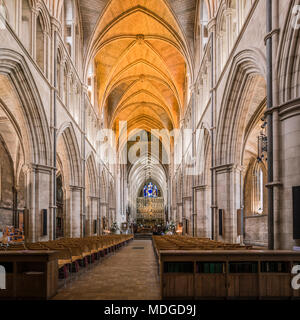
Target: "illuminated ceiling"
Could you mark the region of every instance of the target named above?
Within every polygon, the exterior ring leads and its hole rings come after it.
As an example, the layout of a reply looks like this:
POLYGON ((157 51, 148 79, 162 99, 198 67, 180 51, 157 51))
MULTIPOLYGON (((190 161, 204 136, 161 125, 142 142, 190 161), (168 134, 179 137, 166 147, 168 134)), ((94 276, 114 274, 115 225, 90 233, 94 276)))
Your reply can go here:
POLYGON ((94 33, 94 37, 89 54, 94 57, 96 78, 98 87, 96 88, 97 100, 102 113, 104 109, 105 126, 114 129, 118 135, 118 121, 128 121, 128 131, 138 128, 149 131, 153 128, 171 130, 179 127, 180 114, 183 112, 186 98, 186 78, 190 68, 189 50, 188 39, 170 8, 164 0, 113 0, 105 10, 94 33))
MULTIPOLYGON (((93 63, 97 86, 95 90, 96 100, 104 121, 104 127, 113 129, 116 133, 116 138, 123 141, 130 136, 130 132, 139 130, 164 129, 171 130, 179 127, 180 120, 185 111, 188 91, 188 86, 192 84, 193 68, 193 57, 194 33, 198 0, 98 0, 93 9, 87 1, 80 1, 81 14, 86 52, 86 65, 93 63), (119 121, 127 121, 127 138, 119 131, 119 121)), ((129 173, 129 184, 138 187, 144 183, 144 163, 150 161, 149 169, 153 178, 158 182, 165 194, 167 177, 166 167, 160 164, 152 164, 148 154, 140 156, 140 160, 128 167, 129 173)), ((120 144, 121 149, 126 145, 120 144)))

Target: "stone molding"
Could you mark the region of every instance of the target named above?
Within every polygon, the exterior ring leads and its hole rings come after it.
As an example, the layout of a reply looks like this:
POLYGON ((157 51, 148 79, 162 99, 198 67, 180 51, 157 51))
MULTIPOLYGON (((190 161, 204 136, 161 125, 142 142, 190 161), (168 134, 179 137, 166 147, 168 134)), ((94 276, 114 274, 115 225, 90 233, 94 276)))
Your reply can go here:
POLYGON ((279 107, 279 116, 281 121, 285 120, 291 117, 298 116, 300 115, 300 98, 298 98, 289 101, 279 107))
POLYGON ((274 106, 274 107, 270 109, 265 112, 265 115, 273 114, 276 111, 280 112, 279 113, 280 120, 283 121, 291 117, 297 116, 300 115, 300 98, 296 98, 288 101, 278 106, 274 106))
POLYGON ((201 191, 206 190, 208 189, 208 185, 198 185, 193 188, 197 191, 201 191))
POLYGON ((86 188, 83 187, 81 186, 78 186, 70 185, 69 188, 70 191, 81 191, 86 188))
POLYGON ((245 169, 241 166, 236 164, 230 163, 232 164, 227 164, 216 166, 211 168, 211 170, 213 170, 218 174, 226 173, 230 172, 234 170, 242 171, 245 169))

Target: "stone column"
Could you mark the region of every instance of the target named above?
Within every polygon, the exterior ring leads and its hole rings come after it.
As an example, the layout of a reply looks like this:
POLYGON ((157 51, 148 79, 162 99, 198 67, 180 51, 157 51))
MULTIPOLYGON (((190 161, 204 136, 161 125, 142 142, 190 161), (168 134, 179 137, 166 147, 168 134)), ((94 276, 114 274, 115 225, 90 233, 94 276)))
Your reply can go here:
POLYGON ((191 212, 191 197, 187 196, 188 197, 184 197, 183 201, 184 201, 183 211, 184 209, 183 216, 184 230, 185 234, 187 234, 191 235, 192 232, 191 227, 191 222, 192 217, 191 212), (185 230, 186 226, 186 221, 187 219, 189 223, 189 227, 188 230, 185 230))
POLYGON ((48 60, 48 70, 49 76, 48 78, 52 85, 51 104, 51 113, 50 124, 52 140, 52 153, 51 157, 52 171, 51 182, 50 180, 51 188, 50 195, 51 199, 50 204, 50 227, 51 231, 50 239, 54 241, 56 230, 56 173, 57 171, 56 164, 57 130, 57 122, 56 124, 57 114, 56 106, 57 100, 57 95, 56 83, 55 79, 57 72, 57 35, 59 28, 59 22, 55 18, 51 18, 51 35, 49 35, 49 41, 48 45, 49 49, 48 60))
MULTIPOLYGON (((85 227, 83 223, 83 227, 82 232, 84 237, 84 227, 86 228, 85 232, 86 230, 85 236, 90 236, 92 232, 92 216, 91 211, 92 213, 91 202, 91 197, 88 197, 88 198, 85 204, 85 227)), ((84 220, 83 221, 84 223, 84 220)))
POLYGON ((119 214, 119 222, 124 221, 124 216, 126 212, 124 196, 124 188, 125 190, 124 183, 124 177, 122 165, 117 165, 116 184, 116 190, 118 190, 118 192, 116 196, 116 207, 119 214))
MULTIPOLYGON (((273 113, 273 176, 274 212, 274 249, 280 248, 280 237, 279 237, 281 225, 281 206, 280 202, 282 182, 280 180, 280 165, 281 167, 280 158, 281 154, 280 135, 280 128, 279 111, 276 107, 273 113)), ((280 101, 279 78, 279 74, 277 71, 277 57, 279 45, 280 38, 279 17, 279 0, 275 0, 272 4, 272 25, 274 33, 272 37, 273 69, 273 106, 278 106, 280 101)))
MULTIPOLYGON (((232 243, 236 243, 238 241, 237 234, 237 210, 241 209, 241 192, 240 181, 241 169, 239 166, 231 164, 220 166, 215 168, 216 172, 217 190, 217 209, 223 209, 223 228, 224 232, 222 236, 219 235, 219 232, 216 233, 218 240, 222 240, 226 242, 232 243)), ((217 213, 216 229, 218 232, 218 215, 217 213)))
POLYGON ((72 83, 70 82, 69 100, 69 110, 71 114, 71 115, 75 120, 76 103, 76 83, 75 85, 76 81, 73 77, 73 81, 72 83))
POLYGON ((217 207, 216 203, 217 195, 217 190, 216 186, 217 184, 217 180, 214 167, 216 163, 215 154, 215 139, 216 123, 217 97, 215 85, 217 81, 217 76, 220 70, 220 66, 218 66, 217 44, 216 25, 216 19, 212 18, 208 24, 208 29, 211 36, 211 73, 210 94, 211 102, 210 127, 211 149, 211 212, 211 230, 210 234, 212 239, 217 239, 216 230, 216 211, 217 207))
POLYGON ((94 220, 97 220, 97 233, 98 231, 98 209, 97 211, 98 203, 98 198, 96 197, 90 197, 90 212, 89 214, 91 222, 91 230, 90 235, 94 235, 94 220))
POLYGON ((83 122, 82 120, 81 127, 81 180, 81 186, 82 184, 81 193, 81 204, 80 209, 81 207, 80 217, 81 215, 80 224, 80 234, 84 233, 83 232, 83 216, 86 216, 86 182, 86 145, 87 141, 86 126, 86 111, 85 98, 87 95, 87 87, 84 85, 81 86, 80 95, 80 105, 82 108, 82 115, 81 115, 83 122))
POLYGON ((177 217, 176 219, 178 223, 182 223, 183 221, 182 206, 182 204, 181 203, 177 203, 177 208, 176 213, 177 217))
POLYGON ((81 236, 82 218, 81 212, 82 192, 82 188, 81 188, 73 186, 70 188, 71 194, 70 193, 71 199, 71 213, 72 217, 71 230, 71 237, 75 238, 81 236))
POLYGON ((76 23, 73 21, 71 25, 71 36, 72 40, 70 56, 74 63, 75 66, 76 64, 76 23))
POLYGON ((98 196, 96 201, 97 201, 96 207, 97 205, 97 235, 101 235, 101 216, 100 207, 101 209, 100 204, 100 199, 98 196))
POLYGON ((173 209, 173 216, 172 220, 175 224, 177 221, 177 211, 175 206, 173 209))
POLYGON ((21 38, 21 33, 22 17, 22 2, 21 0, 17 0, 16 3, 16 14, 15 19, 16 27, 15 29, 18 37, 21 38))
POLYGON ((226 58, 228 58, 229 54, 230 51, 233 45, 233 32, 232 25, 233 27, 232 20, 232 10, 230 9, 226 9, 224 13, 224 14, 226 18, 226 35, 225 35, 227 39, 226 58))
POLYGON ((64 211, 64 236, 69 238, 72 237, 72 218, 73 220, 72 211, 72 188, 66 188, 65 193, 65 197, 64 202, 65 200, 64 211))
POLYGON ((70 95, 71 89, 70 91, 71 87, 71 76, 69 72, 67 75, 67 82, 66 86, 67 90, 66 97, 65 105, 68 111, 70 112, 70 95))
POLYGON ((50 220, 51 214, 49 208, 51 201, 50 194, 51 196, 51 181, 52 169, 45 166, 38 165, 36 168, 36 198, 37 196, 36 203, 37 207, 36 208, 36 229, 35 227, 36 233, 36 241, 46 241, 50 239, 52 235, 49 231, 50 220), (43 208, 47 210, 47 236, 42 236, 42 212, 43 208))
POLYGON ((239 34, 241 30, 242 26, 242 13, 241 8, 242 6, 241 1, 236 1, 236 10, 237 26, 237 34, 239 34))
POLYGON ((25 197, 27 212, 25 231, 26 241, 33 242, 43 240, 48 240, 51 235, 49 231, 51 226, 50 221, 50 213, 49 208, 51 203, 50 198, 51 193, 50 190, 51 186, 50 182, 51 176, 51 168, 44 166, 32 165, 28 165, 24 167, 26 191, 25 197), (47 209, 48 215, 47 214, 48 219, 47 223, 48 227, 48 235, 42 238, 42 209, 47 209))
POLYGON ((32 43, 31 51, 32 57, 35 61, 36 59, 36 25, 37 21, 38 11, 34 9, 32 9, 32 26, 31 30, 32 34, 32 43))
POLYGON ((201 185, 203 186, 198 186, 195 191, 196 204, 197 224, 197 236, 202 237, 210 237, 210 216, 209 212, 210 204, 207 200, 208 187, 205 185, 201 185))
POLYGON ((172 219, 172 208, 171 210, 172 204, 172 182, 170 172, 169 173, 167 180, 167 194, 168 198, 166 203, 167 203, 168 222, 170 222, 172 219))
POLYGON ((25 227, 25 232, 26 242, 35 242, 35 223, 36 207, 36 203, 35 198, 36 194, 35 189, 36 191, 35 178, 35 168, 34 168, 30 166, 25 166, 24 169, 25 180, 26 190, 26 197, 25 195, 26 203, 26 213, 25 222, 26 220, 25 227))
POLYGON ((59 80, 58 87, 59 89, 58 94, 59 92, 59 96, 62 102, 64 103, 64 73, 65 65, 63 59, 62 61, 62 58, 60 62, 57 62, 60 66, 59 72, 60 70, 60 76, 58 80, 59 80))
POLYGON ((12 187, 13 199, 13 204, 12 209, 13 207, 13 225, 16 227, 18 227, 18 191, 19 191, 17 187, 15 186, 12 187))
POLYGON ((300 246, 300 240, 293 240, 293 187, 300 186, 300 98, 296 99, 283 104, 278 107, 280 124, 280 141, 281 149, 280 156, 281 178, 282 186, 280 194, 280 215, 275 222, 275 226, 277 223, 277 231, 278 233, 276 241, 276 247, 280 249, 291 249, 295 246, 300 246))
POLYGON ((94 198, 92 197, 90 197, 88 201, 89 203, 89 212, 85 213, 88 214, 90 222, 89 224, 90 226, 90 232, 86 234, 89 235, 93 235, 94 233, 94 222, 95 218, 94 213, 94 198))
POLYGON ((106 220, 106 229, 109 230, 111 225, 110 222, 110 214, 109 205, 107 202, 106 206, 106 210, 105 208, 106 216, 105 214, 106 220))
POLYGON ((101 235, 104 231, 104 227, 102 223, 104 217, 106 221, 107 217, 107 213, 106 211, 107 207, 107 204, 102 202, 100 204, 101 211, 100 209, 101 228, 101 235))

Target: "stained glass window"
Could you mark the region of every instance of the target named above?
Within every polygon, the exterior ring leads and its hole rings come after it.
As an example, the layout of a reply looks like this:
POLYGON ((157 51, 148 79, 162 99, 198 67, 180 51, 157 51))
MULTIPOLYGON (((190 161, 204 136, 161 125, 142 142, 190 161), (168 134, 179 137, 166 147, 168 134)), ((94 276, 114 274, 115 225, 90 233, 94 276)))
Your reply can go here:
POLYGON ((154 184, 151 182, 148 183, 148 184, 144 186, 143 193, 144 193, 144 197, 153 198, 159 197, 158 196, 158 189, 156 185, 152 185, 154 184))

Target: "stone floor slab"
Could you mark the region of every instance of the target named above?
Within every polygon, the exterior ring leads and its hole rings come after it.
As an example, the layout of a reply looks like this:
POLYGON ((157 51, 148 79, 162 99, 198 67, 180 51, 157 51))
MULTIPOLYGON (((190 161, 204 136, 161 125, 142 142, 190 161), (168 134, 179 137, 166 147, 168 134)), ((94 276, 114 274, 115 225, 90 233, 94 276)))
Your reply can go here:
POLYGON ((60 289, 54 300, 155 300, 160 299, 160 288, 157 264, 151 241, 147 240, 134 240, 127 246, 123 248, 114 255, 110 256, 98 265, 92 268, 87 272, 83 274, 65 288, 60 289), (134 249, 136 246, 144 249, 134 249))

